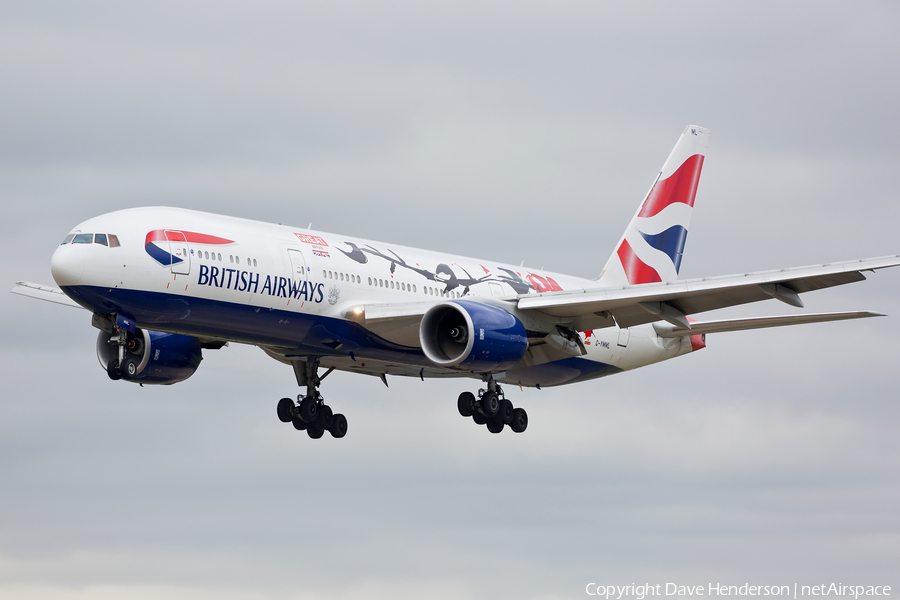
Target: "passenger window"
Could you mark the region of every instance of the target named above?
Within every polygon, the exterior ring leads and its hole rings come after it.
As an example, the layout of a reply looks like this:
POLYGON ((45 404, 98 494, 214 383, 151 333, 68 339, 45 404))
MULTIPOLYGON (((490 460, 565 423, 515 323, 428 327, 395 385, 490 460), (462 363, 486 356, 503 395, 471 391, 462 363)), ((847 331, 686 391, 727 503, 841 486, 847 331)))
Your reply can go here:
POLYGON ((253 266, 256 267, 257 265, 257 260, 255 259, 253 259, 253 266))
POLYGON ((96 234, 95 236, 94 243, 99 244, 106 246, 108 246, 107 238, 106 234, 96 234))
POLYGON ((116 235, 112 234, 108 234, 108 237, 109 247, 119 247, 120 245, 119 241, 116 235))
POLYGON ((236 264, 240 264, 240 260, 239 256, 236 256, 235 259, 236 264))
POLYGON ((89 244, 93 243, 93 234, 76 234, 72 243, 77 244, 89 244))

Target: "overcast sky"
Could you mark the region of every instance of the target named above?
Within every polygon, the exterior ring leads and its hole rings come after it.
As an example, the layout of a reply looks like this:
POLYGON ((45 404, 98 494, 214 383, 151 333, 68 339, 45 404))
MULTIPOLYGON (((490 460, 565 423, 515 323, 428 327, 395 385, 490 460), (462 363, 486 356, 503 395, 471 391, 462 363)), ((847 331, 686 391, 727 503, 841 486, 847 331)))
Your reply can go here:
MULTIPOLYGON (((633 2, 58 2, 6 1, 0 7, 0 268, 8 289, 19 279, 51 284, 49 257, 69 229, 91 216, 126 207, 165 204, 320 229, 586 276, 596 276, 684 126, 691 122, 713 130, 681 274, 699 277, 900 253, 897 166, 900 162, 900 9, 895 2, 633 2)), ((855 583, 900 586, 900 407, 899 403, 900 271, 885 270, 865 282, 804 296, 809 311, 876 309, 888 318, 709 336, 707 350, 646 369, 562 388, 508 392, 531 417, 527 433, 494 436, 458 416, 454 399, 475 381, 380 380, 337 373, 325 380, 323 396, 350 421, 347 438, 313 441, 276 420, 275 401, 298 392, 291 370, 249 346, 207 352, 199 372, 183 384, 154 388, 109 381, 96 358, 88 313, 2 293, 0 328, 0 598, 83 599, 92 598, 583 598, 586 583, 779 584, 855 583)), ((731 316, 798 312, 773 301, 722 313, 731 316)))

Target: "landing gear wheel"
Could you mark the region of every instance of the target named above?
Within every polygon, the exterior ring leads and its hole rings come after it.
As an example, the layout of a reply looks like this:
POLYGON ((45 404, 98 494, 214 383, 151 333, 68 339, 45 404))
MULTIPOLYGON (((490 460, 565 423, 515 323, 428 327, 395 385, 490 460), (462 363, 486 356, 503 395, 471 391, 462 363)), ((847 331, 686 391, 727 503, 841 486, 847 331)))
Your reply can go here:
POLYGON ((107 365, 107 371, 108 375, 111 380, 119 380, 123 377, 119 369, 119 363, 118 359, 111 359, 107 365))
POLYGON ((334 438, 341 438, 345 436, 347 431, 347 420, 343 414, 338 413, 333 415, 332 423, 329 431, 334 438))
POLYGON ((475 423, 479 425, 484 425, 486 422, 486 417, 479 411, 473 412, 472 418, 475 423))
POLYGON ((293 400, 289 398, 282 398, 277 405, 277 414, 280 421, 286 423, 293 421, 293 410, 295 406, 293 400))
POLYGON ((510 427, 513 432, 520 433, 524 432, 526 430, 528 423, 528 419, 526 411, 520 408, 513 409, 512 419, 510 423, 510 427))
POLYGON ((470 417, 475 413, 476 407, 476 397, 470 392, 464 392, 459 395, 458 402, 458 410, 461 416, 466 417, 470 417))
POLYGON ((514 410, 512 402, 508 400, 504 399, 499 401, 499 407, 496 417, 504 424, 509 425, 512 421, 514 410))
POLYGON ((314 422, 318 416, 319 406, 316 400, 311 397, 306 397, 301 402, 299 415, 300 419, 309 424, 314 422))
POLYGON ((131 359, 126 359, 123 364, 122 368, 120 369, 121 375, 124 379, 133 379, 137 375, 138 367, 138 363, 131 359))
POLYGON ((319 407, 319 411, 315 423, 316 427, 321 427, 323 431, 330 429, 333 419, 333 410, 328 406, 323 404, 319 407))
POLYGON ((319 425, 314 423, 309 425, 306 430, 309 437, 313 439, 318 439, 322 437, 324 433, 324 429, 319 426, 319 425))
POLYGON ((495 418, 488 419, 486 423, 488 430, 493 434, 497 434, 501 433, 505 425, 503 421, 498 417, 493 417, 495 418))
POLYGON ((492 391, 487 391, 482 395, 481 402, 481 408, 487 417, 492 417, 496 415, 499 409, 499 397, 497 393, 492 391))
POLYGON ((307 430, 308 424, 300 419, 299 417, 295 417, 291 420, 293 425, 296 430, 300 431, 307 430))

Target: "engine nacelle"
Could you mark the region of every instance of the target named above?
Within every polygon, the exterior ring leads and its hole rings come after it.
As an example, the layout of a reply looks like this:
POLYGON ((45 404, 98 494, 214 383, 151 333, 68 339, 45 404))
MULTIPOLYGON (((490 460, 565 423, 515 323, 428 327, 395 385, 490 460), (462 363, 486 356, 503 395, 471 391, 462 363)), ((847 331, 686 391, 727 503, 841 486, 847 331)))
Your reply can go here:
MULTIPOLYGON (((134 333, 130 333, 126 346, 125 361, 133 361, 136 365, 135 375, 125 375, 122 379, 143 384, 173 384, 187 379, 195 372, 202 359, 202 352, 199 339, 193 337, 149 330, 137 329, 134 333)), ((114 335, 102 330, 97 337, 97 357, 105 370, 110 361, 118 358, 118 344, 109 340, 114 335)))
POLYGON ((448 367, 455 366, 479 373, 498 372, 510 368, 522 359, 528 347, 527 335, 524 325, 514 316, 501 308, 472 301, 451 301, 436 305, 428 310, 422 318, 419 334, 421 346, 426 357, 437 365, 448 367))

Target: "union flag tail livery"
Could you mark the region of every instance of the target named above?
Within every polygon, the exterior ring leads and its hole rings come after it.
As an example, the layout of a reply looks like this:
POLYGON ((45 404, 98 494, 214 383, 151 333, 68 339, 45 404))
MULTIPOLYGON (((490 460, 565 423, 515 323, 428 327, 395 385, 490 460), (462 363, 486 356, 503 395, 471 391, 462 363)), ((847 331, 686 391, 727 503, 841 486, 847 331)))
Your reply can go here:
POLYGON ((277 361, 291 366, 301 393, 272 403, 279 420, 313 439, 347 434, 347 418, 325 403, 319 387, 333 370, 378 377, 387 386, 389 377, 439 378, 454 377, 479 380, 481 389, 463 390, 456 399, 459 414, 496 434, 506 429, 522 434, 528 425, 528 413, 505 396, 504 385, 517 390, 572 384, 644 367, 705 348, 707 334, 880 316, 868 310, 699 321, 692 315, 747 303, 774 300, 802 308, 801 293, 865 280, 864 272, 900 265, 900 255, 692 280, 677 280, 709 133, 706 128, 687 126, 597 280, 337 234, 170 207, 132 208, 91 218, 73 227, 53 254, 50 267, 58 288, 20 281, 14 293, 89 310, 96 337, 97 360, 109 378, 137 384, 171 385, 187 379, 199 368, 205 352, 219 351, 231 342, 255 345, 277 361))
POLYGON ((709 129, 689 124, 684 131, 664 164, 653 185, 621 238, 598 279, 598 283, 605 286, 617 286, 676 281, 679 272, 692 211, 709 136, 709 129))

